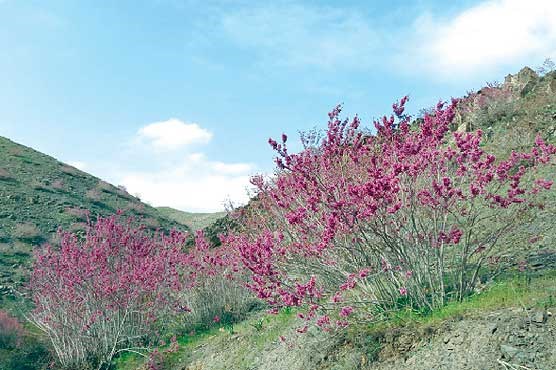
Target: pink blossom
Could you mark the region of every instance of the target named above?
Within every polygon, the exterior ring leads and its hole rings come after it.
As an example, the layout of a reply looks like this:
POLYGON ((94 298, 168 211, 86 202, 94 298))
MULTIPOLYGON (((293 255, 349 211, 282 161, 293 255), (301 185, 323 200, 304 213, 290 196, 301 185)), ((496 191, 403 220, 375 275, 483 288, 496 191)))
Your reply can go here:
POLYGON ((342 317, 347 317, 351 315, 353 311, 353 308, 350 306, 344 306, 340 311, 339 315, 342 317))

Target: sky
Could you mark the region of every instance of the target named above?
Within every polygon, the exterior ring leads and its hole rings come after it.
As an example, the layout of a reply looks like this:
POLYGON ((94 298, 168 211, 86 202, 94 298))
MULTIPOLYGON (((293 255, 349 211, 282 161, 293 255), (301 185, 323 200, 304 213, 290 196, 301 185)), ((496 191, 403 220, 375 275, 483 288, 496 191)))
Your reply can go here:
POLYGON ((556 59, 556 0, 523 0, 459 1, 427 0, 300 1, 164 0, 110 1, 0 0, 0 135, 43 152, 112 183, 123 186, 152 205, 197 212, 222 210, 227 203, 238 205, 248 200, 249 177, 258 173, 273 174, 273 153, 266 140, 288 133, 292 152, 301 148, 295 139, 300 131, 326 127, 327 113, 338 104, 343 104, 345 117, 357 114, 367 126, 375 119, 391 112, 391 103, 408 93, 410 97, 409 111, 414 114, 440 101, 463 95, 489 82, 502 81, 507 73, 517 73, 522 66, 539 67, 546 58, 556 59))

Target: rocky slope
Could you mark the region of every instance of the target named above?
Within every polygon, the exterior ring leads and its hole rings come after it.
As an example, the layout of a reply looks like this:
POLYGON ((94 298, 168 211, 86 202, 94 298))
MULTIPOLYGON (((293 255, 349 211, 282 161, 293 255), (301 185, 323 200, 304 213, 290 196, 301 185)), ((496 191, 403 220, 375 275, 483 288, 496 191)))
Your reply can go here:
POLYGON ((384 360, 367 368, 379 370, 389 370, 410 368, 416 370, 441 369, 546 369, 554 369, 556 365, 556 321, 553 316, 554 308, 550 310, 529 310, 522 308, 510 308, 459 321, 448 322, 432 336, 416 338, 405 336, 388 340, 381 354, 386 357, 384 360))
MULTIPOLYGON (((496 283, 466 302, 451 304, 430 317, 416 317, 401 313, 402 319, 384 325, 354 326, 348 330, 334 333, 326 333, 313 328, 303 335, 295 331, 300 324, 294 312, 283 312, 277 315, 265 316, 261 313, 236 326, 232 330, 223 328, 189 338, 178 352, 168 357, 164 368, 175 370, 255 370, 345 370, 349 369, 382 370, 412 369, 417 370, 443 369, 447 370, 456 369, 474 370, 487 369, 527 369, 550 370, 556 367, 556 271, 552 265, 548 270, 539 272, 530 281, 524 276, 496 283)), ((136 364, 125 369, 143 368, 136 364)))

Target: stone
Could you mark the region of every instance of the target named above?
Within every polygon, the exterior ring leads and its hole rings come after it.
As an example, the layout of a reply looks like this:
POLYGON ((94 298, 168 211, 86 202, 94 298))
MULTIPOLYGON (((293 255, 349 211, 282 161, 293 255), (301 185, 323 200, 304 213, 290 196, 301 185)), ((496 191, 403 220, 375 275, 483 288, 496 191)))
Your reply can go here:
POLYGON ((537 311, 533 314, 532 319, 532 320, 534 323, 541 324, 545 323, 547 319, 547 315, 546 311, 537 311))
POLYGON ((492 323, 488 325, 487 328, 489 334, 493 334, 497 331, 498 327, 496 323, 492 323))
POLYGON ((536 80, 529 80, 520 90, 520 96, 523 97, 529 94, 533 89, 536 86, 537 82, 536 80))
POLYGON ((556 79, 552 79, 548 84, 548 93, 551 94, 556 94, 556 79))
POLYGON ((509 345, 503 344, 500 346, 500 350, 504 357, 504 358, 508 359, 512 359, 513 358, 519 353, 519 349, 509 345))
POLYGON ((528 94, 537 84, 539 80, 538 74, 529 67, 525 67, 519 71, 517 75, 510 75, 506 76, 505 80, 505 84, 509 86, 513 91, 517 91, 522 97, 528 94))
POLYGON ((539 77, 537 73, 530 68, 528 67, 523 67, 518 73, 516 77, 517 83, 524 84, 525 84, 531 81, 537 81, 539 77))
POLYGON ((464 340, 463 337, 459 336, 457 336, 453 338, 451 342, 455 345, 457 346, 462 344, 464 340))

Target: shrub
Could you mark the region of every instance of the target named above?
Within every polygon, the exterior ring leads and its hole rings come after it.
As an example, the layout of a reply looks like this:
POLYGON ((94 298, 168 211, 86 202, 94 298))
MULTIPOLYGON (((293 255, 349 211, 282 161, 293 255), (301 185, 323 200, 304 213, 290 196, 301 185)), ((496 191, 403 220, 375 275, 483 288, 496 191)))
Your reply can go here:
POLYGON ((461 300, 474 289, 480 272, 490 258, 496 254, 499 240, 538 205, 535 201, 537 193, 550 188, 553 182, 535 176, 536 170, 549 164, 556 148, 537 137, 534 147, 528 152, 514 152, 507 158, 498 158, 481 148, 482 131, 449 133, 454 116, 457 100, 445 108, 441 103, 418 124, 410 124, 410 117, 404 114, 406 97, 393 105, 394 115, 375 122, 376 135, 365 134, 357 117, 351 121, 339 119, 340 106, 331 112, 326 135, 319 143, 304 143, 305 150, 297 154, 290 154, 286 147, 287 136, 283 134, 281 143, 268 139, 277 154, 277 176, 269 181, 257 176, 251 181, 259 190, 246 216, 243 230, 227 237, 225 245, 238 255, 251 280, 248 285, 260 298, 275 306, 306 306, 309 312, 299 315, 324 328, 347 325, 352 320, 380 320, 387 311, 402 305, 428 310, 440 307, 450 298, 461 300), (329 312, 336 312, 335 321, 329 312))
POLYGON ((12 233, 13 237, 20 240, 30 242, 35 242, 39 241, 42 237, 42 233, 41 232, 36 225, 27 222, 23 223, 16 224, 12 233))
POLYGON ((63 180, 59 179, 55 180, 51 183, 51 188, 57 190, 65 190, 66 186, 63 180))
POLYGON ((222 318, 223 323, 228 324, 241 320, 256 303, 253 295, 245 286, 244 276, 239 273, 236 259, 230 259, 229 255, 225 254, 223 249, 211 248, 203 231, 196 231, 195 243, 190 252, 195 261, 195 276, 194 283, 183 293, 183 300, 190 313, 184 319, 181 325, 185 325, 185 330, 193 329, 197 326, 209 326, 215 317, 222 318))
POLYGON ((97 202, 101 201, 102 195, 101 196, 101 191, 96 188, 86 190, 85 197, 95 202, 97 202))
POLYGON ((155 230, 160 228, 160 223, 156 218, 150 217, 148 217, 141 220, 144 225, 151 229, 155 230))
POLYGON ((123 224, 114 216, 106 218, 99 218, 95 224, 89 224, 84 238, 80 239, 72 233, 60 232, 60 248, 46 247, 37 252, 29 287, 36 308, 31 315, 31 320, 48 336, 60 364, 66 368, 78 368, 88 363, 95 365, 109 364, 115 354, 125 351, 141 351, 148 347, 149 339, 155 332, 156 324, 160 319, 178 314, 181 308, 178 302, 178 292, 185 288, 185 279, 191 275, 184 272, 190 258, 182 250, 186 235, 176 232, 165 235, 159 233, 151 237, 143 228, 135 228, 131 220, 123 224))
POLYGON ((128 202, 128 204, 126 206, 125 211, 131 211, 137 214, 141 214, 145 212, 145 205, 141 203, 137 202, 128 202))
POLYGON ((543 64, 536 69, 536 72, 540 75, 545 75, 554 71, 556 71, 556 64, 549 58, 548 58, 544 60, 543 64))
POLYGON ((13 317, 5 311, 0 310, 0 368, 4 370, 22 370, 45 369, 50 361, 50 357, 44 344, 25 331, 23 327, 16 318, 13 317))
POLYGON ((8 313, 6 311, 0 310, 0 348, 13 349, 20 346, 24 332, 23 328, 17 319, 13 317, 8 313))
POLYGON ((69 207, 65 208, 65 213, 76 218, 78 220, 82 220, 80 221, 86 220, 88 219, 90 215, 90 211, 86 209, 82 208, 74 207, 69 207))
POLYGON ((0 180, 12 180, 13 178, 9 172, 6 169, 0 168, 0 180))
POLYGON ((65 164, 61 166, 60 171, 64 174, 75 177, 75 176, 79 176, 81 173, 81 171, 74 167, 69 165, 65 165, 65 164))

